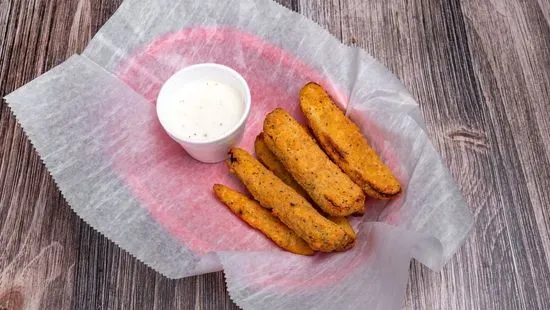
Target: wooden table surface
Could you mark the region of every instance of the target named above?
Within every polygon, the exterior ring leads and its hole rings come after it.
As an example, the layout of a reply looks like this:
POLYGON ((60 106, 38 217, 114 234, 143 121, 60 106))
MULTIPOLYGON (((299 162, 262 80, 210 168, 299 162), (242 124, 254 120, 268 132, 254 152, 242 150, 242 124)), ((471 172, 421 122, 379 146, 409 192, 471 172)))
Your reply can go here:
MULTIPOLYGON (((550 309, 550 1, 543 0, 285 0, 282 4, 313 19, 346 43, 364 48, 398 75, 420 104, 433 142, 454 176, 476 217, 476 227, 468 241, 439 274, 413 262, 403 307, 415 309, 550 309)), ((176 280, 168 280, 136 260, 80 220, 65 201, 6 104, 2 103, 0 116, 0 309, 130 308, 151 309, 236 309, 227 294, 222 272, 176 280)), ((7 94, 83 49, 94 34, 116 10, 122 0, 0 0, 0 96, 7 94)))

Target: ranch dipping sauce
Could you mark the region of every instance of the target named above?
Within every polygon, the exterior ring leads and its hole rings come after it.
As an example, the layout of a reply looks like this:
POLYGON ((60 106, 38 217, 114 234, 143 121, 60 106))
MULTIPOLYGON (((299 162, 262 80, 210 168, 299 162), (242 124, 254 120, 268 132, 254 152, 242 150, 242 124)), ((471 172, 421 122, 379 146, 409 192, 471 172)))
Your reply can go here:
POLYGON ((228 150, 240 142, 245 133, 247 120, 251 110, 251 93, 247 82, 238 72, 231 68, 220 64, 210 63, 202 63, 188 66, 176 72, 165 81, 160 90, 156 102, 156 113, 159 121, 166 133, 186 151, 187 155, 204 163, 219 163, 228 158, 228 150))
POLYGON ((165 105, 161 112, 164 123, 174 135, 190 142, 206 142, 215 140, 220 138, 236 127, 244 112, 244 101, 240 93, 235 89, 223 83, 214 80, 206 79, 189 82, 183 85, 173 96, 170 104, 165 105))

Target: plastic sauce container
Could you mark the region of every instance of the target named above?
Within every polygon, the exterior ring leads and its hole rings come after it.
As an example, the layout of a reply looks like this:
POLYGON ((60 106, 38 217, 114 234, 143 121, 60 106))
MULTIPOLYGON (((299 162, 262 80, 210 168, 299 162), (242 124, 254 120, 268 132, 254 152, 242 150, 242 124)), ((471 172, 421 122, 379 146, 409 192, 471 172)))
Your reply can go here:
POLYGON ((250 111, 251 97, 248 85, 242 76, 234 70, 222 65, 211 63, 205 63, 190 66, 178 71, 167 80, 162 87, 158 96, 156 107, 157 115, 161 124, 170 137, 180 144, 190 156, 202 162, 209 163, 216 163, 226 159, 229 148, 237 144, 242 138, 250 111))

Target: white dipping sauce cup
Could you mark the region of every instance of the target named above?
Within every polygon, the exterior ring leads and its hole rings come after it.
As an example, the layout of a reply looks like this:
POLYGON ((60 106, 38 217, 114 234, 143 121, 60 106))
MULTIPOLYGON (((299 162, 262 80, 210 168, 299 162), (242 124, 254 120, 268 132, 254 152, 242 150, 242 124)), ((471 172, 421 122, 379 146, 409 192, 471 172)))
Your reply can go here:
POLYGON ((157 98, 156 109, 159 120, 164 129, 172 139, 179 143, 185 150, 188 154, 197 160, 207 163, 216 163, 225 160, 228 156, 228 150, 239 142, 243 135, 246 125, 246 121, 250 112, 251 100, 251 96, 248 84, 242 76, 237 72, 229 67, 213 63, 203 63, 189 66, 177 72, 168 79, 163 85, 157 98), (213 80, 227 85, 235 90, 241 95, 243 102, 243 114, 233 128, 217 139, 197 142, 187 139, 170 130, 170 128, 163 117, 167 112, 167 105, 178 104, 178 95, 183 85, 199 80, 213 80))

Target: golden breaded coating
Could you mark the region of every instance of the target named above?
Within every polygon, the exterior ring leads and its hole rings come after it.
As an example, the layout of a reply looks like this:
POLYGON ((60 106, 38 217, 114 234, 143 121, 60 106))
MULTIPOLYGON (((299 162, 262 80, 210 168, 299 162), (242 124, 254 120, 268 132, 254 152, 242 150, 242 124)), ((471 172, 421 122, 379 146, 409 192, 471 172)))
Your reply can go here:
POLYGON ((309 136, 304 128, 289 114, 285 110, 277 108, 266 116, 264 123, 264 139, 266 144, 293 177, 325 213, 334 216, 346 216, 356 213, 361 213, 364 209, 365 196, 360 188, 330 160, 317 144, 313 138, 309 136))
POLYGON ((232 148, 229 153, 230 157, 227 161, 230 171, 238 177, 257 201, 264 207, 270 209, 277 217, 300 237, 306 241, 313 250, 328 252, 345 249, 354 241, 342 228, 320 215, 307 200, 278 178, 247 152, 239 148, 232 148))
POLYGON ((307 83, 300 92, 300 106, 315 136, 323 148, 331 158, 354 182, 360 186, 367 195, 380 199, 388 199, 398 194, 401 190, 401 186, 390 170, 371 147, 359 129, 332 100, 325 90, 320 85, 313 83, 307 83))
POLYGON ((344 229, 348 235, 352 237, 355 241, 356 237, 356 234, 352 227, 347 218, 343 217, 339 217, 329 216, 328 219, 344 229))
MULTIPOLYGON (((260 133, 255 140, 255 149, 256 155, 260 162, 261 162, 278 177, 284 182, 295 190, 298 194, 307 199, 309 197, 305 191, 294 179, 288 172, 274 154, 269 149, 265 143, 263 136, 263 133, 260 133)), ((354 239, 356 238, 355 232, 354 232, 346 217, 337 217, 329 216, 328 219, 340 226, 354 239)))
POLYGON ((275 174, 279 178, 285 183, 295 190, 300 195, 307 199, 308 196, 304 189, 299 185, 285 168, 282 164, 266 145, 264 139, 263 133, 261 133, 256 137, 254 145, 256 156, 260 162, 275 174))
POLYGON ((315 253, 304 240, 281 222, 278 218, 255 201, 243 194, 230 188, 220 184, 215 184, 213 189, 217 198, 231 210, 236 215, 251 226, 265 234, 270 239, 281 248, 290 252, 303 255, 312 255, 315 253))

